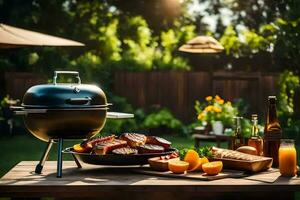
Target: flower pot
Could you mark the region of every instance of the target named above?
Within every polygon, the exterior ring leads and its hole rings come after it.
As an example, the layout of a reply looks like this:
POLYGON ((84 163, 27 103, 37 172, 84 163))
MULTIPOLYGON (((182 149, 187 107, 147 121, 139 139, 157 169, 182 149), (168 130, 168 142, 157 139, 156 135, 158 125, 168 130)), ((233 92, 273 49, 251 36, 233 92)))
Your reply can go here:
POLYGON ((216 121, 212 123, 212 129, 214 134, 218 135, 222 135, 223 133, 224 126, 223 125, 222 121, 216 121))

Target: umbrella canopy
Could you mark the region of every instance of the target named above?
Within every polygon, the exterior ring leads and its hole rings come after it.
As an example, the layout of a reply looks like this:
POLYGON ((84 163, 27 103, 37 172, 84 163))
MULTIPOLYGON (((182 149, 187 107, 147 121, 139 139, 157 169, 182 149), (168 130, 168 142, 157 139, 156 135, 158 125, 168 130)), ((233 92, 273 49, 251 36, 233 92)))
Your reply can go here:
POLYGON ((217 40, 210 36, 197 36, 197 37, 192 39, 185 44, 180 47, 179 50, 180 51, 191 53, 218 53, 224 50, 224 48, 217 40))
POLYGON ((0 48, 13 48, 25 46, 84 46, 84 44, 82 43, 66 39, 45 34, 14 27, 3 24, 0 23, 0 48))

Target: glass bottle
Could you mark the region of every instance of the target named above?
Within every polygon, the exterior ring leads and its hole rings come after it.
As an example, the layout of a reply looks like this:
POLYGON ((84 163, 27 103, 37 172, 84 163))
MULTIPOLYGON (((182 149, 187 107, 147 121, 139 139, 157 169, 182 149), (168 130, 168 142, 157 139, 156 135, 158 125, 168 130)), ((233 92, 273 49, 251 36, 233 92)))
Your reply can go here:
POLYGON ((245 145, 244 144, 244 141, 241 134, 241 119, 243 119, 243 117, 237 117, 239 116, 235 117, 234 116, 235 122, 235 127, 234 134, 233 138, 232 149, 235 150, 241 146, 245 145))
POLYGON ((252 127, 251 136, 248 141, 248 146, 252 146, 252 147, 256 148, 257 152, 257 155, 262 156, 263 154, 263 139, 259 136, 258 131, 259 133, 258 126, 258 115, 256 114, 252 114, 251 119, 252 117, 252 127))
POLYGON ((264 141, 263 148, 264 156, 271 157, 273 158, 273 167, 278 167, 278 152, 280 144, 280 140, 282 137, 282 130, 277 116, 276 103, 276 96, 269 96, 268 99, 268 107, 267 111, 265 127, 264 132, 264 141))
POLYGON ((279 151, 279 170, 282 176, 288 176, 292 177, 296 175, 297 171, 297 155, 295 147, 294 140, 288 139, 284 139, 282 140, 281 141, 279 151))

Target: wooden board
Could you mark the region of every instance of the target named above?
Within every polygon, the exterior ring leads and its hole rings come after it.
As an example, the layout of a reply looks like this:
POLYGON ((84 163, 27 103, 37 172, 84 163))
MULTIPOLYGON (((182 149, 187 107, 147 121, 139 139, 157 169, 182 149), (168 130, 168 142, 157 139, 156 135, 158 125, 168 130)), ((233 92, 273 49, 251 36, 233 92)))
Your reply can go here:
POLYGON ((260 160, 250 161, 242 160, 223 158, 216 158, 216 157, 212 159, 214 160, 223 162, 224 169, 225 168, 237 170, 243 170, 251 172, 260 172, 268 170, 270 168, 271 168, 273 160, 272 158, 264 157, 263 156, 260 160))
POLYGON ((224 170, 220 173, 218 175, 210 176, 209 176, 202 172, 190 172, 182 174, 175 174, 170 171, 163 172, 157 171, 155 171, 149 167, 143 167, 141 168, 137 168, 133 170, 132 171, 143 174, 158 176, 164 177, 168 177, 182 179, 193 179, 205 181, 209 181, 227 178, 239 178, 244 177, 246 176, 244 172, 240 171, 232 170, 224 170))
POLYGON ((249 175, 244 178, 248 180, 253 180, 262 182, 267 183, 272 183, 276 181, 280 176, 280 173, 278 169, 277 169, 272 168, 268 170, 263 172, 251 174, 247 174, 249 175))

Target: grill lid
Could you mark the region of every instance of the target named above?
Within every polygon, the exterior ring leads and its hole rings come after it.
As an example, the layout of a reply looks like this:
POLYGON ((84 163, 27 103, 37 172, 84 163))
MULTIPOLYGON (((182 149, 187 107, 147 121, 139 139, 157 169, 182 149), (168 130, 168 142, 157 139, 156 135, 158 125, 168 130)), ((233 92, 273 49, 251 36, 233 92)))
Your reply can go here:
POLYGON ((28 89, 23 98, 22 106, 26 108, 73 108, 96 107, 106 107, 108 106, 105 94, 102 89, 95 85, 82 84, 78 72, 70 71, 55 71, 54 73, 53 84, 47 84, 37 85, 32 87, 28 89), (71 74, 75 75, 78 80, 78 83, 67 84, 63 83, 57 84, 57 74, 71 74))

